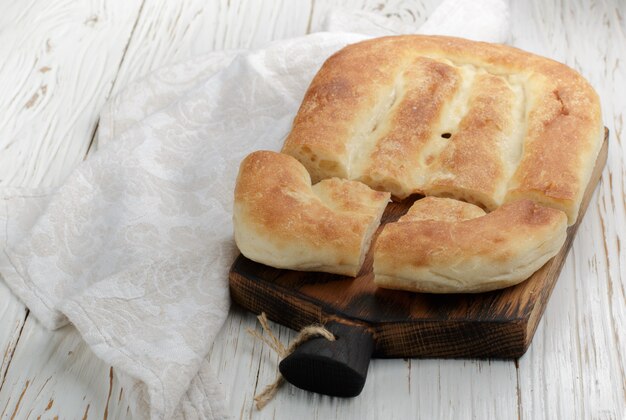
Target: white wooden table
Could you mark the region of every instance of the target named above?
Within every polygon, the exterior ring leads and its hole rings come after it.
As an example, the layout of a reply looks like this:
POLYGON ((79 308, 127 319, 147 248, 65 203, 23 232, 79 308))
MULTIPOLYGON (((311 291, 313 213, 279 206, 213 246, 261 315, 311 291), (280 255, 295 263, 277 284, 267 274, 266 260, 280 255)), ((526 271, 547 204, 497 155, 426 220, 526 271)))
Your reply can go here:
MULTIPOLYGON (((245 333, 246 328, 255 325, 255 317, 234 307, 211 352, 211 363, 227 393, 232 415, 241 418, 434 419, 445 418, 626 419, 626 212, 626 148, 621 137, 626 108, 626 2, 621 0, 573 1, 513 0, 511 5, 514 45, 568 63, 589 79, 601 96, 605 123, 611 131, 609 162, 527 355, 516 361, 440 360, 374 360, 371 366, 368 380, 361 397, 345 400, 316 395, 287 386, 261 413, 253 410, 252 395, 275 377, 277 357, 245 333)), ((0 186, 56 186, 87 153, 97 127, 99 113, 105 101, 128 83, 155 68, 213 50, 258 47, 271 40, 305 34, 319 22, 330 7, 376 10, 401 22, 420 24, 437 5, 438 0, 281 0, 271 1, 251 0, 86 0, 68 1, 30 0, 0 0, 0 186)), ((111 368, 97 359, 70 325, 58 331, 46 331, 0 281, 0 418, 128 418, 129 414, 123 390, 115 381, 111 368)), ((293 331, 276 326, 283 341, 293 337, 293 331)))

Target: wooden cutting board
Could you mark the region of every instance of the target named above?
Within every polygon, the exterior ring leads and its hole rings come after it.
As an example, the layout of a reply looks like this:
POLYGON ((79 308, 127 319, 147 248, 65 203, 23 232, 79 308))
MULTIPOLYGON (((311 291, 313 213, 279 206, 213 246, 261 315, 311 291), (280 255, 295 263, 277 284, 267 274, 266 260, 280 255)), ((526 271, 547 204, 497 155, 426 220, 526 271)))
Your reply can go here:
MULTIPOLYGON (((388 290, 377 288, 373 281, 371 249, 359 275, 355 278, 331 274, 277 269, 254 262, 241 255, 235 261, 229 274, 231 295, 235 302, 255 313, 265 312, 270 319, 296 330, 314 323, 328 324, 334 333, 345 338, 341 344, 334 343, 329 351, 329 343, 322 339, 314 340, 302 349, 294 378, 286 378, 303 388, 333 395, 341 395, 344 384, 335 392, 327 391, 336 381, 311 384, 311 376, 317 377, 312 382, 323 380, 317 374, 330 366, 311 363, 311 357, 325 352, 341 366, 333 365, 332 370, 352 364, 351 373, 363 376, 363 384, 370 357, 520 358, 527 350, 593 193, 606 163, 609 131, 605 129, 605 138, 582 202, 577 222, 568 228, 567 238, 560 252, 527 280, 513 287, 486 293, 437 295, 388 290)), ((416 198, 388 205, 377 235, 385 224, 396 220, 407 211, 416 198)))

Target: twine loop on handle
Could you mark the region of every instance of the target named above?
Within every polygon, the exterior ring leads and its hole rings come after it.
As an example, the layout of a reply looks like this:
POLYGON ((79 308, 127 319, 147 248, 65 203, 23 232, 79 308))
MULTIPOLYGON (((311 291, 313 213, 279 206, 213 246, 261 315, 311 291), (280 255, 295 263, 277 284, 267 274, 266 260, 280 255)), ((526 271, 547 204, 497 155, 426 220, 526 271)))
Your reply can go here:
MULTIPOLYGON (((286 349, 283 344, 272 332, 269 326, 266 314, 263 312, 257 317, 261 325, 266 336, 255 330, 247 329, 248 333, 266 344, 276 352, 281 360, 288 356, 299 346, 310 339, 318 337, 323 337, 330 341, 335 341, 335 336, 322 325, 312 325, 304 327, 286 349)), ((285 379, 279 372, 274 382, 266 386, 265 389, 254 397, 256 404, 258 410, 262 409, 275 395, 285 379)))

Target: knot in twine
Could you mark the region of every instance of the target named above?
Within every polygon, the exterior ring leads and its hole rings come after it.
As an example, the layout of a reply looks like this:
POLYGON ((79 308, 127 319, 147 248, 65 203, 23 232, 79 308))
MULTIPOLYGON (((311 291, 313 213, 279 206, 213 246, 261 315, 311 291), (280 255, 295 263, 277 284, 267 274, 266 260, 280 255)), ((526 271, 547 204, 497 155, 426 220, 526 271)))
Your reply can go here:
MULTIPOLYGON (((272 332, 269 326, 266 314, 263 312, 257 317, 267 337, 255 330, 247 329, 248 333, 266 344, 275 351, 282 360, 294 351, 298 346, 311 339, 317 337, 323 337, 330 341, 335 341, 335 336, 322 325, 316 324, 304 327, 286 349, 283 344, 272 332)), ((275 395, 285 379, 279 372, 274 382, 266 386, 262 392, 254 397, 256 404, 258 410, 262 409, 275 395)))

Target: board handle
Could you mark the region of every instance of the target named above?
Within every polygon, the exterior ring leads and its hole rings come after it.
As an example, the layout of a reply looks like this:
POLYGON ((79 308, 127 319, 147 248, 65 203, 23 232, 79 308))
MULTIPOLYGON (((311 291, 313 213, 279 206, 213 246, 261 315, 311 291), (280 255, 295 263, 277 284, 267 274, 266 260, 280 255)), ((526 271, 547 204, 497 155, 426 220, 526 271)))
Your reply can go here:
POLYGON ((374 348, 374 340, 371 334, 363 328, 343 324, 331 321, 324 326, 335 335, 336 341, 329 341, 325 338, 321 337, 311 339, 303 343, 279 363, 279 369, 283 377, 289 382, 298 388, 326 395, 342 397, 354 397, 360 394, 364 386, 370 361, 374 348))

